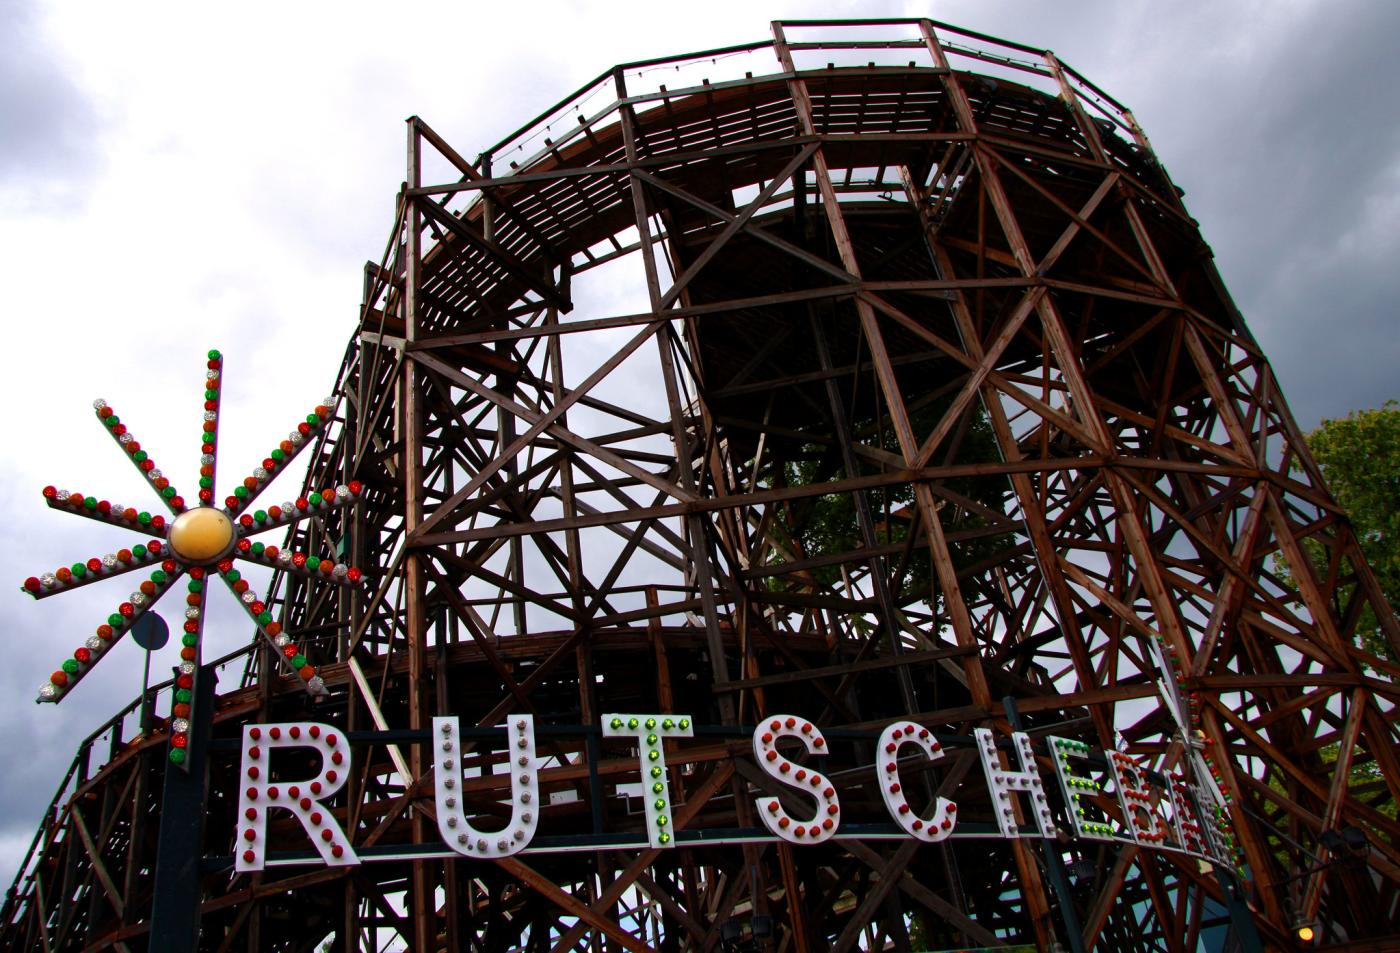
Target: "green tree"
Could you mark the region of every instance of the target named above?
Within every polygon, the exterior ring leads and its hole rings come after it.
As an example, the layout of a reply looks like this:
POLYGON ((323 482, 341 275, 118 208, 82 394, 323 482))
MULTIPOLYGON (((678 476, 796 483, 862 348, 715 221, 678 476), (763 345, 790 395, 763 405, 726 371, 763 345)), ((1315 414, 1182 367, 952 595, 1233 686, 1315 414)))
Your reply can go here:
MULTIPOLYGON (((1322 472, 1328 488, 1349 517, 1362 550, 1392 610, 1400 606, 1400 402, 1388 401, 1382 408, 1352 412, 1346 418, 1325 419, 1305 439, 1322 472)), ((1358 751, 1348 778, 1350 794, 1393 819, 1397 805, 1391 800, 1374 758, 1358 751)), ((1363 648, 1380 658, 1396 658, 1372 608, 1368 603, 1357 620, 1356 636, 1363 648)), ((1328 576, 1328 552, 1318 539, 1304 539, 1303 548, 1319 577, 1328 576)), ((1336 762, 1340 746, 1334 742, 1317 751, 1324 766, 1336 762)), ((1272 788, 1291 799, 1287 781, 1277 769, 1268 782, 1272 788)), ((1296 587, 1291 571, 1283 559, 1275 559, 1283 582, 1296 587)), ((1274 839, 1275 850, 1285 870, 1290 863, 1282 841, 1274 839)), ((1343 590, 1343 602, 1356 594, 1343 590)), ((1294 461, 1295 472, 1302 467, 1294 461)))
MULTIPOLYGON (((1362 550, 1392 608, 1400 606, 1400 404, 1392 400, 1380 408, 1353 412, 1345 418, 1326 419, 1307 436, 1308 445, 1323 472, 1327 485, 1353 524, 1362 550)), ((1357 629, 1367 649, 1382 657, 1394 657, 1372 609, 1366 608, 1357 629)))

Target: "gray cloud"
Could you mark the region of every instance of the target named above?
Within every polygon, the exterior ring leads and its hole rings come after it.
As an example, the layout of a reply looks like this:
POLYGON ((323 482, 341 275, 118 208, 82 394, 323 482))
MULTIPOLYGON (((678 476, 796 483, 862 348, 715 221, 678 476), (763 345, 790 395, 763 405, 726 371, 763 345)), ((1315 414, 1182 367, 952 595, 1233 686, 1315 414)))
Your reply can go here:
POLYGON ((1400 6, 1348 4, 1346 16, 1325 15, 1317 4, 1288 16, 1259 16, 1253 42, 1236 51, 1222 46, 1202 61, 1184 60, 1181 69, 1201 71, 1180 91, 1182 102, 1166 101, 1176 84, 1166 83, 1150 108, 1168 114, 1166 133, 1149 131, 1217 253, 1223 276, 1273 365, 1301 426, 1400 396, 1393 370, 1398 350, 1393 332, 1400 275, 1394 265, 1400 230, 1400 104, 1393 91, 1400 78, 1391 40, 1400 26, 1400 6))
POLYGON ((21 0, 0 4, 0 208, 29 209, 43 202, 69 198, 79 180, 92 176, 101 154, 93 139, 100 124, 95 107, 72 77, 70 68, 56 56, 36 7, 21 0))

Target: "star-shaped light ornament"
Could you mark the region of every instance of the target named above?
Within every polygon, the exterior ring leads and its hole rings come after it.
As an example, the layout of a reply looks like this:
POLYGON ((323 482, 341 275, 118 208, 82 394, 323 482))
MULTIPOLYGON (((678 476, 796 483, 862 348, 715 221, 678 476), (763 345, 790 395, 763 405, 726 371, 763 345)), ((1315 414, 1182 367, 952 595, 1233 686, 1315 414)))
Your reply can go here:
POLYGON ((330 422, 334 397, 317 406, 220 505, 215 503, 219 409, 223 364, 219 351, 208 352, 203 411, 198 504, 190 508, 105 400, 94 401, 95 415, 156 492, 170 518, 49 485, 42 491, 48 506, 148 535, 146 541, 26 580, 22 589, 38 599, 139 570, 150 569, 150 574, 39 688, 38 702, 58 702, 66 698, 78 681, 181 579, 186 579, 180 659, 171 713, 169 759, 179 766, 187 762, 208 585, 215 578, 225 583, 285 667, 313 695, 324 694, 324 683, 306 657, 235 567, 238 561, 257 563, 345 587, 361 584, 361 570, 336 561, 267 545, 249 537, 349 504, 362 492, 358 480, 251 512, 246 512, 270 482, 330 422))

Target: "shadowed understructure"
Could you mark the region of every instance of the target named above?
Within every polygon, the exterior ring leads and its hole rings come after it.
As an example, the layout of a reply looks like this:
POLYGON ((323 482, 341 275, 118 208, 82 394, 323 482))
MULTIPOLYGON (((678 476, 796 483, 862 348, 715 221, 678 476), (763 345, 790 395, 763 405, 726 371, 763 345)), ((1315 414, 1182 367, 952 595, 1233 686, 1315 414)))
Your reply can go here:
MULTIPOLYGON (((1009 944, 1122 951, 1221 949, 1250 917, 1265 947, 1289 947, 1294 924, 1316 921, 1322 946, 1400 934, 1400 779, 1395 722, 1400 631, 1184 204, 1129 110, 1048 52, 924 20, 780 23, 764 42, 615 67, 470 162, 416 117, 408 122, 408 171, 383 257, 366 266, 363 307, 338 380, 336 417, 316 444, 305 491, 359 481, 354 504, 295 524, 290 545, 364 568, 363 593, 279 571, 269 603, 326 685, 319 699, 279 673, 263 643, 219 661, 202 850, 202 950, 714 950, 760 946, 746 931, 768 924, 772 950, 928 949, 1009 944), (777 789, 755 763, 746 733, 775 712, 808 719, 828 734, 848 820, 880 820, 872 740, 887 721, 909 718, 946 737, 1019 729, 1128 752, 1162 774, 1208 784, 1239 849, 1235 872, 1132 843, 1069 839, 835 840, 813 846, 685 841, 680 831, 756 831, 754 797, 777 789), (340 726, 358 759, 332 810, 368 862, 354 868, 287 865, 234 875, 237 739, 245 723, 308 719, 340 726), (428 727, 447 714, 485 729, 526 713, 540 726, 540 836, 601 848, 481 860, 440 855, 428 727), (666 849, 607 846, 602 831, 644 833, 636 754, 595 730, 606 712, 678 713, 712 729, 666 745, 677 845, 666 849)), ((165 734, 133 730, 138 702, 83 745, 4 907, 0 950, 148 949, 165 734)), ((903 768, 916 807, 956 791, 961 824, 988 823, 994 811, 974 748, 903 768)), ((511 814, 505 758, 490 741, 462 754, 469 815, 511 814)), ((272 826, 295 849, 306 841, 290 817, 272 826)), ((1121 822, 1117 800, 1098 796, 1095 809, 1121 822)))

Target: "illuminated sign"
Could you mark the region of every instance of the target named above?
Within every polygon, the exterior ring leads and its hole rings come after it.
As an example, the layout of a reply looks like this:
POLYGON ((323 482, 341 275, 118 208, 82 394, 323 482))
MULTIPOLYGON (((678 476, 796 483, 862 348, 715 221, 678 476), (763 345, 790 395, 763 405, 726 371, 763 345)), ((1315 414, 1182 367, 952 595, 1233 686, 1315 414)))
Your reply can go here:
MULTIPOLYGON (((638 791, 644 807, 645 839, 623 832, 604 843, 554 838, 535 844, 543 807, 542 784, 560 761, 537 751, 534 717, 516 714, 501 726, 509 775, 509 819, 484 831, 465 814, 463 758, 472 745, 455 717, 434 717, 430 734, 436 822, 443 843, 410 856, 491 859, 522 853, 600 848, 669 849, 700 841, 708 844, 781 840, 796 845, 814 845, 841 838, 942 840, 973 837, 1113 840, 1233 866, 1232 850, 1212 788, 1178 776, 1163 778, 1129 755, 1116 751, 1101 752, 1080 741, 1052 736, 1043 744, 1054 773, 1042 773, 1030 735, 1018 731, 999 742, 990 730, 978 728, 971 738, 938 738, 927 728, 907 719, 890 723, 875 738, 874 762, 860 782, 878 785, 889 823, 852 825, 843 832, 842 783, 851 784, 852 771, 828 772, 828 737, 811 721, 792 715, 770 715, 752 730, 753 765, 770 783, 752 801, 763 828, 720 832, 680 830, 672 806, 665 742, 696 736, 692 719, 674 714, 605 713, 598 731, 603 738, 624 740, 637 751, 638 791), (961 824, 957 802, 937 795, 923 812, 912 807, 900 773, 944 758, 946 744, 973 748, 980 764, 994 817, 961 824), (1109 802, 1118 805, 1117 819, 1102 809, 1109 802), (1053 804, 1046 786, 1058 789, 1053 804)), ((332 866, 409 857, 410 853, 381 847, 372 853, 359 853, 329 804, 353 770, 350 740, 332 725, 303 722, 244 726, 241 746, 236 871, 250 873, 270 865, 318 862, 332 866), (269 844, 269 813, 288 812, 300 829, 315 848, 311 856, 295 834, 285 844, 269 844), (272 771, 273 751, 301 748, 299 763, 319 762, 319 769, 293 778, 272 771)))

